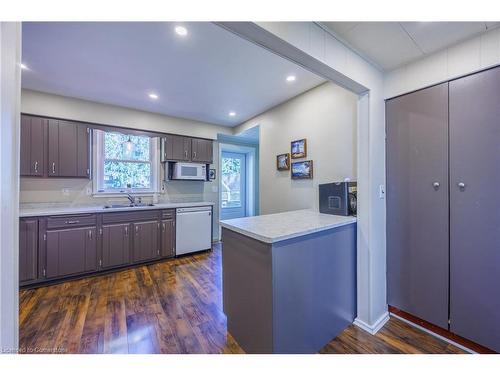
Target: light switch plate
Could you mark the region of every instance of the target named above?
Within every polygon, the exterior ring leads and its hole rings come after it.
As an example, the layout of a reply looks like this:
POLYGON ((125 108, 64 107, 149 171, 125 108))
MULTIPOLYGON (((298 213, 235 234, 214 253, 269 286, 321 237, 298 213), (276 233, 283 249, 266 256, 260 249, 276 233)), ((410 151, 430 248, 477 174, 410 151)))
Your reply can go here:
POLYGON ((379 198, 381 199, 385 199, 385 185, 379 185, 379 198))
POLYGON ((212 185, 212 192, 216 193, 218 190, 218 186, 216 185, 212 185))

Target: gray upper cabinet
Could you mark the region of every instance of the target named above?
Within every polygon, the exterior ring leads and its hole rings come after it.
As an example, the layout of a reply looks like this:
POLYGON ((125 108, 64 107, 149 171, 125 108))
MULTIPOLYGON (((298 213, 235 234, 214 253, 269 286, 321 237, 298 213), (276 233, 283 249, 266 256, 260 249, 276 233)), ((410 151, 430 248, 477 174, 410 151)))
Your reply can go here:
POLYGON ((102 225, 102 268, 108 268, 121 266, 129 263, 130 259, 130 223, 124 223, 120 224, 102 225))
POLYGON ((176 135, 167 135, 162 138, 161 157, 161 161, 184 161, 211 164, 213 160, 213 140, 202 139, 176 135))
POLYGON ((81 177, 90 178, 90 130, 86 125, 67 121, 55 120, 50 119, 48 129, 48 177, 81 177))
POLYGON ((387 179, 387 273, 388 301, 390 305, 444 328, 448 328, 449 221, 448 214, 448 82, 440 85, 395 98, 386 102, 386 124, 387 128, 386 155, 387 179))
POLYGON ((213 143, 211 140, 201 139, 192 139, 192 161, 195 162, 211 164, 213 161, 213 143))
POLYGON ((23 283, 36 280, 38 277, 38 219, 21 219, 19 225, 20 234, 19 241, 19 274, 20 282, 23 283))
POLYGON ((495 68, 450 82, 450 237, 451 241, 450 252, 450 325, 451 331, 500 353, 500 300, 499 296, 500 254, 500 166, 500 68, 495 68))
POLYGON ((46 170, 46 149, 47 119, 25 115, 21 115, 21 126, 20 165, 20 172, 21 176, 36 176, 40 177, 45 175, 46 170))
POLYGON ((158 240, 159 240, 159 234, 160 224, 158 220, 153 221, 141 222, 133 222, 134 234, 133 259, 134 262, 139 262, 151 260, 159 256, 160 252, 158 240))
POLYGON ((166 135, 165 138, 165 143, 163 159, 164 160, 190 161, 191 157, 191 139, 188 137, 176 135, 166 135))
POLYGON ((48 230, 46 233, 46 255, 45 259, 46 275, 47 278, 54 278, 89 272, 97 270, 97 252, 96 227, 84 227, 82 228, 76 228, 48 230))

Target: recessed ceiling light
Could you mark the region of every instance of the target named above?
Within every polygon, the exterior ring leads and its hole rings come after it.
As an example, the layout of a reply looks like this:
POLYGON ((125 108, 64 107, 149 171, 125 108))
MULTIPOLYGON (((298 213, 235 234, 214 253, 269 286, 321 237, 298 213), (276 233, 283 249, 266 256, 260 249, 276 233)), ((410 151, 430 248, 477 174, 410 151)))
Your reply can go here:
POLYGON ((230 111, 232 112, 229 112, 229 116, 232 117, 236 116, 236 113, 234 111, 230 111))
POLYGON ((28 66, 22 63, 20 65, 21 69, 26 70, 28 69, 28 66))
POLYGON ((288 82, 292 82, 296 80, 296 76, 292 75, 288 76, 286 78, 287 83, 288 82))
POLYGON ((151 93, 150 92, 149 97, 154 100, 158 99, 158 95, 154 93, 151 93))
POLYGON ((182 36, 186 36, 188 34, 188 30, 185 27, 181 26, 177 26, 175 27, 175 31, 178 35, 182 36))

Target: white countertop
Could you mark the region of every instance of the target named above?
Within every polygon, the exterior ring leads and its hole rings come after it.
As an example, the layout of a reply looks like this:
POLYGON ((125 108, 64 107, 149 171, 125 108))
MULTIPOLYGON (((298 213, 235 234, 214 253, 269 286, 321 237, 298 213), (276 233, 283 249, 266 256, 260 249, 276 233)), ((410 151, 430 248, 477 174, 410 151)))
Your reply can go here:
POLYGON ((122 211, 151 210, 188 207, 213 206, 214 202, 182 202, 180 203, 162 203, 154 204, 154 206, 128 207, 104 208, 105 204, 84 205, 56 204, 25 204, 20 206, 20 211, 19 216, 22 217, 47 216, 52 215, 68 215, 75 214, 98 213, 104 213, 122 211))
POLYGON ((290 211, 274 214, 240 218, 220 221, 221 226, 247 236, 266 243, 273 243, 301 236, 351 224, 357 221, 356 217, 350 216, 343 216, 324 214, 309 209, 305 210, 290 211))

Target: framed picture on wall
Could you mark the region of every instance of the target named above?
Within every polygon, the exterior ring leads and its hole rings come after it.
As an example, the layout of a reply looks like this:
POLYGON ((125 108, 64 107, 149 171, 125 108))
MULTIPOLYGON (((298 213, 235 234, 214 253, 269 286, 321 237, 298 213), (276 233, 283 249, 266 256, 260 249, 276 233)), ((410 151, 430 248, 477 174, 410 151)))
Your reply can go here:
POLYGON ((288 153, 283 154, 277 155, 277 169, 278 171, 282 171, 289 170, 290 168, 290 154, 288 153))
POLYGON ((295 162, 291 164, 291 178, 294 179, 312 179, 313 177, 313 161, 311 160, 307 160, 309 161, 305 161, 295 162))
POLYGON ((307 143, 306 139, 302 139, 300 140, 296 140, 291 142, 291 158, 294 159, 303 158, 307 156, 307 143))

